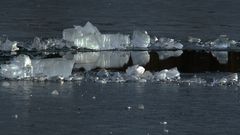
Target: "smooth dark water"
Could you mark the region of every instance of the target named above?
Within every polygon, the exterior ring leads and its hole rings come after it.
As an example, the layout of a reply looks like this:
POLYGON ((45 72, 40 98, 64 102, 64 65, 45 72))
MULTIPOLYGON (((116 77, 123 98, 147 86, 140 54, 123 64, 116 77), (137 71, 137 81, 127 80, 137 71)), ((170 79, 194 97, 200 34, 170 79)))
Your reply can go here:
POLYGON ((56 83, 20 82, 11 82, 9 87, 1 87, 0 94, 1 107, 0 116, 0 120, 1 134, 34 134, 38 135, 47 134, 57 135, 66 134, 106 135, 110 134, 121 135, 119 134, 130 135, 157 135, 161 134, 184 135, 201 134, 208 135, 240 134, 239 127, 240 118, 239 113, 240 109, 239 94, 239 90, 234 87, 211 87, 197 86, 179 85, 161 84, 157 83, 153 84, 149 83, 105 84, 81 82, 67 83, 62 84, 56 83), (58 90, 60 94, 56 96, 51 94, 54 89, 58 90), (138 105, 144 105, 144 109, 139 109, 138 105), (165 126, 161 122, 168 122, 165 126), (19 118, 14 118, 16 113, 19 118), (131 109, 126 108, 131 107, 131 109))
MULTIPOLYGON (((240 133, 239 129, 240 116, 239 91, 239 87, 228 87, 222 86, 217 87, 178 85, 151 83, 130 83, 118 84, 114 83, 104 84, 85 82, 64 83, 62 86, 60 83, 52 82, 45 83, 26 81, 12 81, 9 86, 0 86, 0 134, 11 135, 29 134, 30 135, 62 135, 70 134, 91 135, 107 135, 111 134, 122 135, 157 135, 161 134, 180 135, 235 135, 240 133), (57 96, 52 95, 51 92, 56 89, 61 93, 57 96), (137 109, 140 104, 144 104, 144 109, 137 109), (168 122, 165 126, 160 122, 168 122)), ((0 34, 6 34, 12 40, 31 40, 36 36, 47 38, 56 37, 61 38, 63 29, 71 27, 74 25, 82 25, 90 21, 99 28, 102 33, 131 33, 135 29, 143 29, 148 31, 152 35, 169 37, 186 41, 188 36, 194 36, 199 37, 205 40, 217 38, 221 34, 227 34, 231 38, 239 40, 240 22, 240 14, 239 9, 240 1, 236 0, 202 0, 198 1, 188 0, 68 0, 16 0, 12 1, 6 0, 0 0, 0 34)), ((230 60, 229 65, 218 65, 217 61, 208 55, 200 58, 196 53, 187 52, 179 58, 167 60, 171 63, 162 61, 154 64, 155 68, 178 66, 182 71, 187 72, 193 71, 202 64, 207 63, 201 68, 205 71, 216 71, 217 68, 223 71, 239 71, 238 64, 231 66, 231 64, 239 61, 238 54, 233 53, 228 56, 234 56, 234 62, 230 60)))
POLYGON ((0 22, 0 34, 7 34, 12 39, 19 39, 24 38, 31 39, 36 36, 45 37, 61 37, 61 33, 64 28, 68 28, 74 25, 82 25, 89 21, 96 25, 102 32, 113 33, 119 32, 122 33, 131 33, 135 29, 143 29, 149 31, 150 34, 160 36, 166 36, 183 40, 190 36, 196 36, 205 39, 214 39, 221 34, 227 34, 231 38, 239 40, 240 20, 240 16, 239 7, 240 1, 236 0, 203 0, 199 1, 185 0, 180 1, 178 0, 101 0, 31 0, 13 0, 15 1, 2 0, 0 3, 0 13, 1 17, 0 22))

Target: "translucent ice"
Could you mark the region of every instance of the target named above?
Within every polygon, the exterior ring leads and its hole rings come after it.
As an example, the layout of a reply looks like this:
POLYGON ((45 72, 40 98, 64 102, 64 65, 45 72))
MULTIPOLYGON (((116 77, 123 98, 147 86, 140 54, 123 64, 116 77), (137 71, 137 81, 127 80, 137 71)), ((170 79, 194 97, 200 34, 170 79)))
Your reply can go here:
POLYGON ((182 44, 178 42, 173 39, 167 38, 159 38, 158 42, 157 42, 151 47, 155 48, 170 49, 182 49, 183 47, 183 45, 182 44))
POLYGON ((230 47, 230 43, 231 43, 227 37, 226 35, 220 35, 218 39, 217 39, 211 43, 212 47, 216 49, 225 49, 230 47))
POLYGON ((180 73, 176 67, 174 68, 167 70, 169 69, 165 69, 159 72, 156 72, 154 75, 155 80, 159 81, 162 80, 160 81, 171 80, 169 81, 176 79, 180 79, 180 73))
POLYGON ((126 74, 129 76, 138 76, 142 75, 145 71, 145 68, 141 66, 137 65, 133 65, 135 66, 128 67, 126 70, 126 74))
POLYGON ((188 38, 188 42, 193 43, 200 43, 201 41, 201 39, 199 38, 194 37, 190 36, 188 38))
POLYGON ((50 59, 32 60, 33 72, 33 76, 44 75, 48 77, 48 78, 52 77, 57 76, 69 77, 71 75, 73 67, 74 61, 72 60, 68 60, 61 58, 50 58, 50 59))
POLYGON ((22 55, 22 54, 18 56, 13 59, 10 63, 11 64, 2 64, 1 67, 1 76, 5 78, 14 79, 20 79, 28 77, 31 77, 32 75, 32 68, 31 59, 26 55, 22 55))
POLYGON ((159 51, 157 52, 159 56, 159 59, 162 60, 169 59, 167 58, 174 57, 178 57, 182 55, 183 51, 182 50, 178 50, 176 51, 159 51))
POLYGON ((150 56, 148 52, 149 51, 132 51, 131 54, 131 58, 134 65, 142 65, 143 66, 147 64, 150 60, 150 56))
POLYGON ((131 42, 133 46, 133 47, 146 48, 149 46, 150 42, 150 37, 147 32, 148 31, 143 31, 135 30, 133 33, 131 42))
POLYGON ((131 42, 130 41, 129 35, 117 34, 101 34, 97 28, 89 22, 88 21, 84 27, 80 26, 75 26, 75 28, 72 28, 63 30, 63 39, 72 42, 74 42, 74 46, 78 48, 84 48, 97 50, 116 49, 124 49, 129 46, 127 45, 131 42))
POLYGON ((0 50, 3 51, 16 51, 20 49, 17 47, 17 45, 18 43, 15 41, 13 41, 13 42, 7 39, 6 40, 6 41, 1 44, 0 45, 0 50))

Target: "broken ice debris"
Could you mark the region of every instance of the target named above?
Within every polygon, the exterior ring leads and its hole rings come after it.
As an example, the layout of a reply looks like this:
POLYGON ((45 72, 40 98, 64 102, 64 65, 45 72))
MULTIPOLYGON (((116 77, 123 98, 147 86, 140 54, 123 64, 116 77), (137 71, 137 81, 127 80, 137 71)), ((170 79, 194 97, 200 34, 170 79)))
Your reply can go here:
POLYGON ((183 51, 182 50, 178 50, 176 51, 159 51, 157 52, 160 60, 164 60, 169 58, 172 57, 178 57, 182 55, 183 51))
POLYGON ((31 77, 32 75, 32 69, 31 58, 30 60, 29 56, 21 54, 21 55, 18 56, 13 59, 10 63, 11 64, 2 64, 1 67, 1 76, 7 78, 12 79, 16 78, 14 79, 20 79, 28 77, 31 77))
POLYGON ((149 51, 132 51, 131 54, 131 58, 134 65, 138 65, 136 64, 144 66, 145 65, 150 61, 150 56, 148 52, 149 51))
POLYGON ((137 65, 133 65, 135 66, 128 67, 126 70, 126 74, 129 76, 138 76, 142 75, 145 71, 145 68, 141 66, 137 65))
POLYGON ((238 82, 238 74, 236 73, 232 73, 232 74, 225 76, 219 79, 213 81, 213 85, 217 85, 215 84, 220 85, 218 84, 222 85, 231 84, 238 82))
POLYGON ((75 26, 75 28, 72 28, 63 30, 63 39, 67 41, 73 42, 75 47, 80 48, 84 48, 96 50, 116 49, 124 49, 129 45, 130 41, 129 35, 115 34, 101 34, 97 28, 89 22, 88 21, 84 27, 80 26, 75 26))
POLYGON ((11 52, 19 50, 19 48, 17 46, 18 43, 15 41, 13 41, 13 42, 7 39, 6 40, 6 41, 1 44, 0 45, 0 50, 3 51, 11 51, 11 52))
POLYGON ((147 32, 148 31, 142 31, 137 30, 133 31, 133 34, 131 42, 133 46, 133 47, 142 48, 147 48, 149 46, 150 42, 150 37, 147 32))
POLYGON ((190 36, 188 38, 188 42, 193 43, 200 43, 201 41, 201 39, 199 38, 194 37, 190 36))
POLYGON ((182 49, 183 47, 183 45, 182 44, 178 42, 173 39, 162 37, 164 38, 159 38, 158 42, 157 42, 153 45, 151 47, 155 48, 170 49, 182 49))
POLYGON ((174 68, 167 70, 169 69, 165 69, 159 72, 156 72, 154 75, 155 80, 160 81, 171 80, 169 81, 176 79, 180 79, 180 73, 176 67, 174 68))
POLYGON ((230 45, 231 42, 226 35, 220 35, 218 39, 217 39, 211 43, 212 48, 217 49, 225 49, 229 48, 231 44, 230 45))

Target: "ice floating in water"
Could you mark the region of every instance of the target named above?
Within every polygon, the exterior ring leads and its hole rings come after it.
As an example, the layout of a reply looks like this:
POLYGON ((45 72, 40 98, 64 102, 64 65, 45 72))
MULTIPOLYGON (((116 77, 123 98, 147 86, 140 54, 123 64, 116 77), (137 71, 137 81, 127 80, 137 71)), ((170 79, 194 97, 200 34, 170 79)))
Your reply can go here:
POLYGON ((213 85, 221 85, 232 84, 238 82, 238 74, 236 73, 232 73, 232 74, 225 76, 219 79, 214 80, 212 84, 213 85))
POLYGON ((75 28, 72 28, 63 30, 63 39, 67 41, 74 42, 74 46, 78 48, 84 48, 97 50, 116 49, 125 49, 130 44, 130 40, 129 35, 115 34, 101 34, 95 26, 94 26, 89 22, 88 21, 84 27, 80 26, 75 26, 75 28))
POLYGON ((142 75, 145 71, 145 68, 141 66, 137 65, 133 65, 135 66, 128 67, 126 71, 126 74, 129 76, 138 76, 142 75))
POLYGON ((194 37, 190 36, 188 38, 188 42, 193 43, 200 43, 201 41, 201 39, 199 38, 194 37))
POLYGON ((226 35, 220 35, 220 37, 211 43, 212 47, 216 49, 226 49, 230 47, 230 42, 226 35))
POLYGON ((74 62, 75 61, 58 58, 47 59, 35 60, 31 60, 28 55, 23 55, 21 54, 12 60, 10 64, 2 64, 1 67, 1 76, 5 78, 14 79, 21 79, 31 77, 43 77, 45 76, 49 78, 54 76, 58 76, 60 75, 64 77, 67 77, 71 75, 72 70, 74 62))
POLYGON ((180 79, 180 73, 176 67, 174 68, 167 70, 169 69, 165 69, 159 72, 156 72, 154 75, 155 80, 163 80, 161 81, 167 80, 171 80, 169 81, 176 79, 180 79))
POLYGON ((157 42, 151 47, 155 48, 170 49, 182 49, 183 47, 183 45, 182 44, 178 42, 173 39, 167 38, 159 38, 158 42, 157 42))
POLYGON ((176 51, 159 51, 157 52, 160 60, 164 60, 169 58, 172 57, 178 57, 182 55, 183 51, 182 50, 178 50, 176 51))
POLYGON ((17 46, 18 43, 15 41, 13 41, 13 42, 7 39, 5 41, 1 41, 0 48, 1 51, 9 51, 13 52, 14 51, 18 51, 19 49, 17 46))
POLYGON ((23 55, 22 54, 12 60, 10 63, 11 64, 2 64, 1 67, 1 76, 6 78, 13 79, 20 79, 28 77, 31 77, 32 73, 32 69, 31 58, 30 60, 29 56, 23 55))
POLYGON ((148 31, 143 31, 135 30, 133 33, 132 39, 131 44, 132 42, 133 47, 146 48, 149 46, 150 42, 150 37, 147 32, 148 31))

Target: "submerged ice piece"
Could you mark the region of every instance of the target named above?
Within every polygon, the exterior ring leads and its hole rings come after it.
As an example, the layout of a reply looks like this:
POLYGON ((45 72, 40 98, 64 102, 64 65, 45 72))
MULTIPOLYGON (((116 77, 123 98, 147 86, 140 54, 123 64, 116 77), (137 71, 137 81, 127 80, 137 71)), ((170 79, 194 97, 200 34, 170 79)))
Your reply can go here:
POLYGON ((160 81, 160 80, 163 81, 169 80, 171 81, 175 79, 180 79, 180 73, 176 67, 174 68, 167 70, 169 69, 165 69, 159 72, 156 72, 154 75, 155 80, 160 81))
POLYGON ((137 65, 133 65, 135 66, 128 67, 126 70, 126 74, 129 76, 138 76, 142 75, 145 71, 145 68, 141 66, 137 65))
POLYGON ((70 76, 72 72, 74 61, 72 60, 68 60, 61 58, 51 58, 49 59, 44 59, 36 60, 32 60, 33 72, 33 76, 47 76, 48 78, 56 76, 61 76, 65 78, 70 76))
POLYGON ((13 42, 7 39, 4 41, 3 40, 1 45, 0 43, 0 50, 3 51, 11 51, 11 52, 19 50, 19 48, 17 46, 18 43, 15 41, 13 41, 13 42))
POLYGON ((183 45, 182 44, 178 42, 173 39, 167 38, 159 38, 158 42, 157 42, 151 47, 155 48, 170 49, 182 49, 183 47, 183 45))
POLYGON ((147 48, 149 46, 150 42, 150 37, 147 32, 148 31, 143 31, 135 30, 133 33, 131 44, 133 45, 133 47, 143 48, 147 48))
POLYGON ((87 22, 84 27, 80 26, 75 26, 74 28, 64 29, 63 32, 63 39, 74 43, 73 46, 79 48, 84 48, 96 50, 116 49, 124 49, 129 46, 127 45, 131 42, 130 41, 129 35, 115 34, 101 34, 97 28, 89 22, 87 22))
POLYGON ((11 64, 2 64, 1 67, 1 76, 5 78, 14 79, 20 79, 30 77, 32 76, 32 68, 31 59, 26 55, 22 55, 22 54, 18 56, 13 59, 10 63, 11 64))

